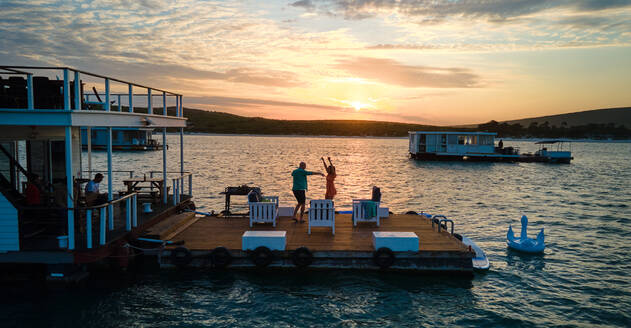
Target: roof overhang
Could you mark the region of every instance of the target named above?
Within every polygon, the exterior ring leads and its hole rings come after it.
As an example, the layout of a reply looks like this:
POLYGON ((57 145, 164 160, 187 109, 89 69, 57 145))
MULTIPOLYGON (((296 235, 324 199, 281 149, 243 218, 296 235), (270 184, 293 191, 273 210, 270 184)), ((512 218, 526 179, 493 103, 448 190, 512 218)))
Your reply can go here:
POLYGON ((101 127, 121 127, 144 128, 185 128, 186 124, 187 118, 161 115, 110 111, 105 111, 75 110, 71 111, 57 110, 32 110, 10 109, 0 109, 0 125, 33 126, 70 126, 101 127))

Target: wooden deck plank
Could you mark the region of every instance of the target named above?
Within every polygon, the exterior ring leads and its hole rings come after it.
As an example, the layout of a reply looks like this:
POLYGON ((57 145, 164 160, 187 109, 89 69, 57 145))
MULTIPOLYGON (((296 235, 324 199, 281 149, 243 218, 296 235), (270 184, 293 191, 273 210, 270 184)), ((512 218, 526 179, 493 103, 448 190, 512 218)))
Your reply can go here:
POLYGON ((277 222, 277 227, 273 228, 271 224, 257 224, 250 228, 248 218, 219 218, 215 217, 201 218, 186 229, 174 236, 172 240, 184 240, 186 247, 192 250, 211 250, 219 246, 223 246, 229 249, 241 250, 241 237, 244 232, 250 230, 268 230, 287 231, 287 249, 292 250, 304 245, 313 251, 372 251, 372 231, 382 231, 415 232, 419 237, 419 251, 467 252, 467 248, 462 243, 445 231, 438 233, 429 220, 415 215, 392 215, 388 218, 381 220, 381 226, 377 227, 374 223, 363 223, 353 228, 351 214, 336 214, 336 234, 332 236, 330 228, 312 227, 312 235, 307 234, 308 223, 295 223, 288 217, 281 217, 277 222))

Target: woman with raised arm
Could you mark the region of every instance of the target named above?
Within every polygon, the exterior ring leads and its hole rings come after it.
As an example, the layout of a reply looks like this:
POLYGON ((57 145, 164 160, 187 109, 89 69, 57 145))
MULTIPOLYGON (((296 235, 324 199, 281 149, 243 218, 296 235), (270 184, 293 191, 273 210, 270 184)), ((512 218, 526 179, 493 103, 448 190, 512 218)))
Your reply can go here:
POLYGON ((323 157, 321 157, 324 166, 327 173, 326 180, 326 190, 325 199, 328 199, 333 200, 337 192, 334 183, 334 181, 336 177, 336 170, 334 165, 333 167, 330 157, 327 157, 330 165, 328 167, 323 157))

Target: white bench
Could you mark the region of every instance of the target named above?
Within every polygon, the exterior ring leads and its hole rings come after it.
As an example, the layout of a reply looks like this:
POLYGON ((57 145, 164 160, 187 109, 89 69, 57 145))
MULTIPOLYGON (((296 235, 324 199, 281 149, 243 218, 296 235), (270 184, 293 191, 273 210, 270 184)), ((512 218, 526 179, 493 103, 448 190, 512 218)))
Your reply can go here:
POLYGON ((254 223, 272 223, 274 228, 276 225, 276 219, 278 216, 278 204, 279 200, 277 196, 264 196, 262 200, 269 200, 264 202, 248 202, 249 211, 250 227, 252 227, 254 223))
POLYGON ((419 243, 418 236, 413 232, 392 232, 374 231, 372 237, 373 241, 373 245, 376 250, 383 247, 389 248, 392 252, 400 252, 411 251, 418 252, 419 248, 419 243))
POLYGON ((311 234, 311 227, 332 227, 332 234, 335 235, 335 212, 334 205, 332 200, 310 200, 310 206, 308 210, 308 217, 309 223, 308 230, 308 234, 311 234))
POLYGON ((264 246, 272 250, 279 250, 283 251, 286 247, 286 231, 245 231, 242 236, 242 251, 255 250, 257 247, 264 246))
POLYGON ((358 199, 352 201, 352 211, 353 225, 356 226, 358 222, 375 222, 379 227, 379 221, 380 217, 379 212, 379 208, 380 202, 374 202, 376 205, 375 214, 374 216, 366 217, 365 213, 365 209, 363 203, 372 201, 365 199, 358 199))

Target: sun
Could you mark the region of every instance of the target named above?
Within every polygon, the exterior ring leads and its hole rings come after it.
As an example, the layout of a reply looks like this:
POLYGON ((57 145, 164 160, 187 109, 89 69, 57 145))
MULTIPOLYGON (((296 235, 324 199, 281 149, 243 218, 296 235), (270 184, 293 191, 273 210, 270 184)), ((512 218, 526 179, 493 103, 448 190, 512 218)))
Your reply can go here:
POLYGON ((351 102, 351 106, 356 110, 354 111, 358 111, 364 107, 364 103, 363 105, 362 103, 358 101, 353 101, 355 102, 351 102))

